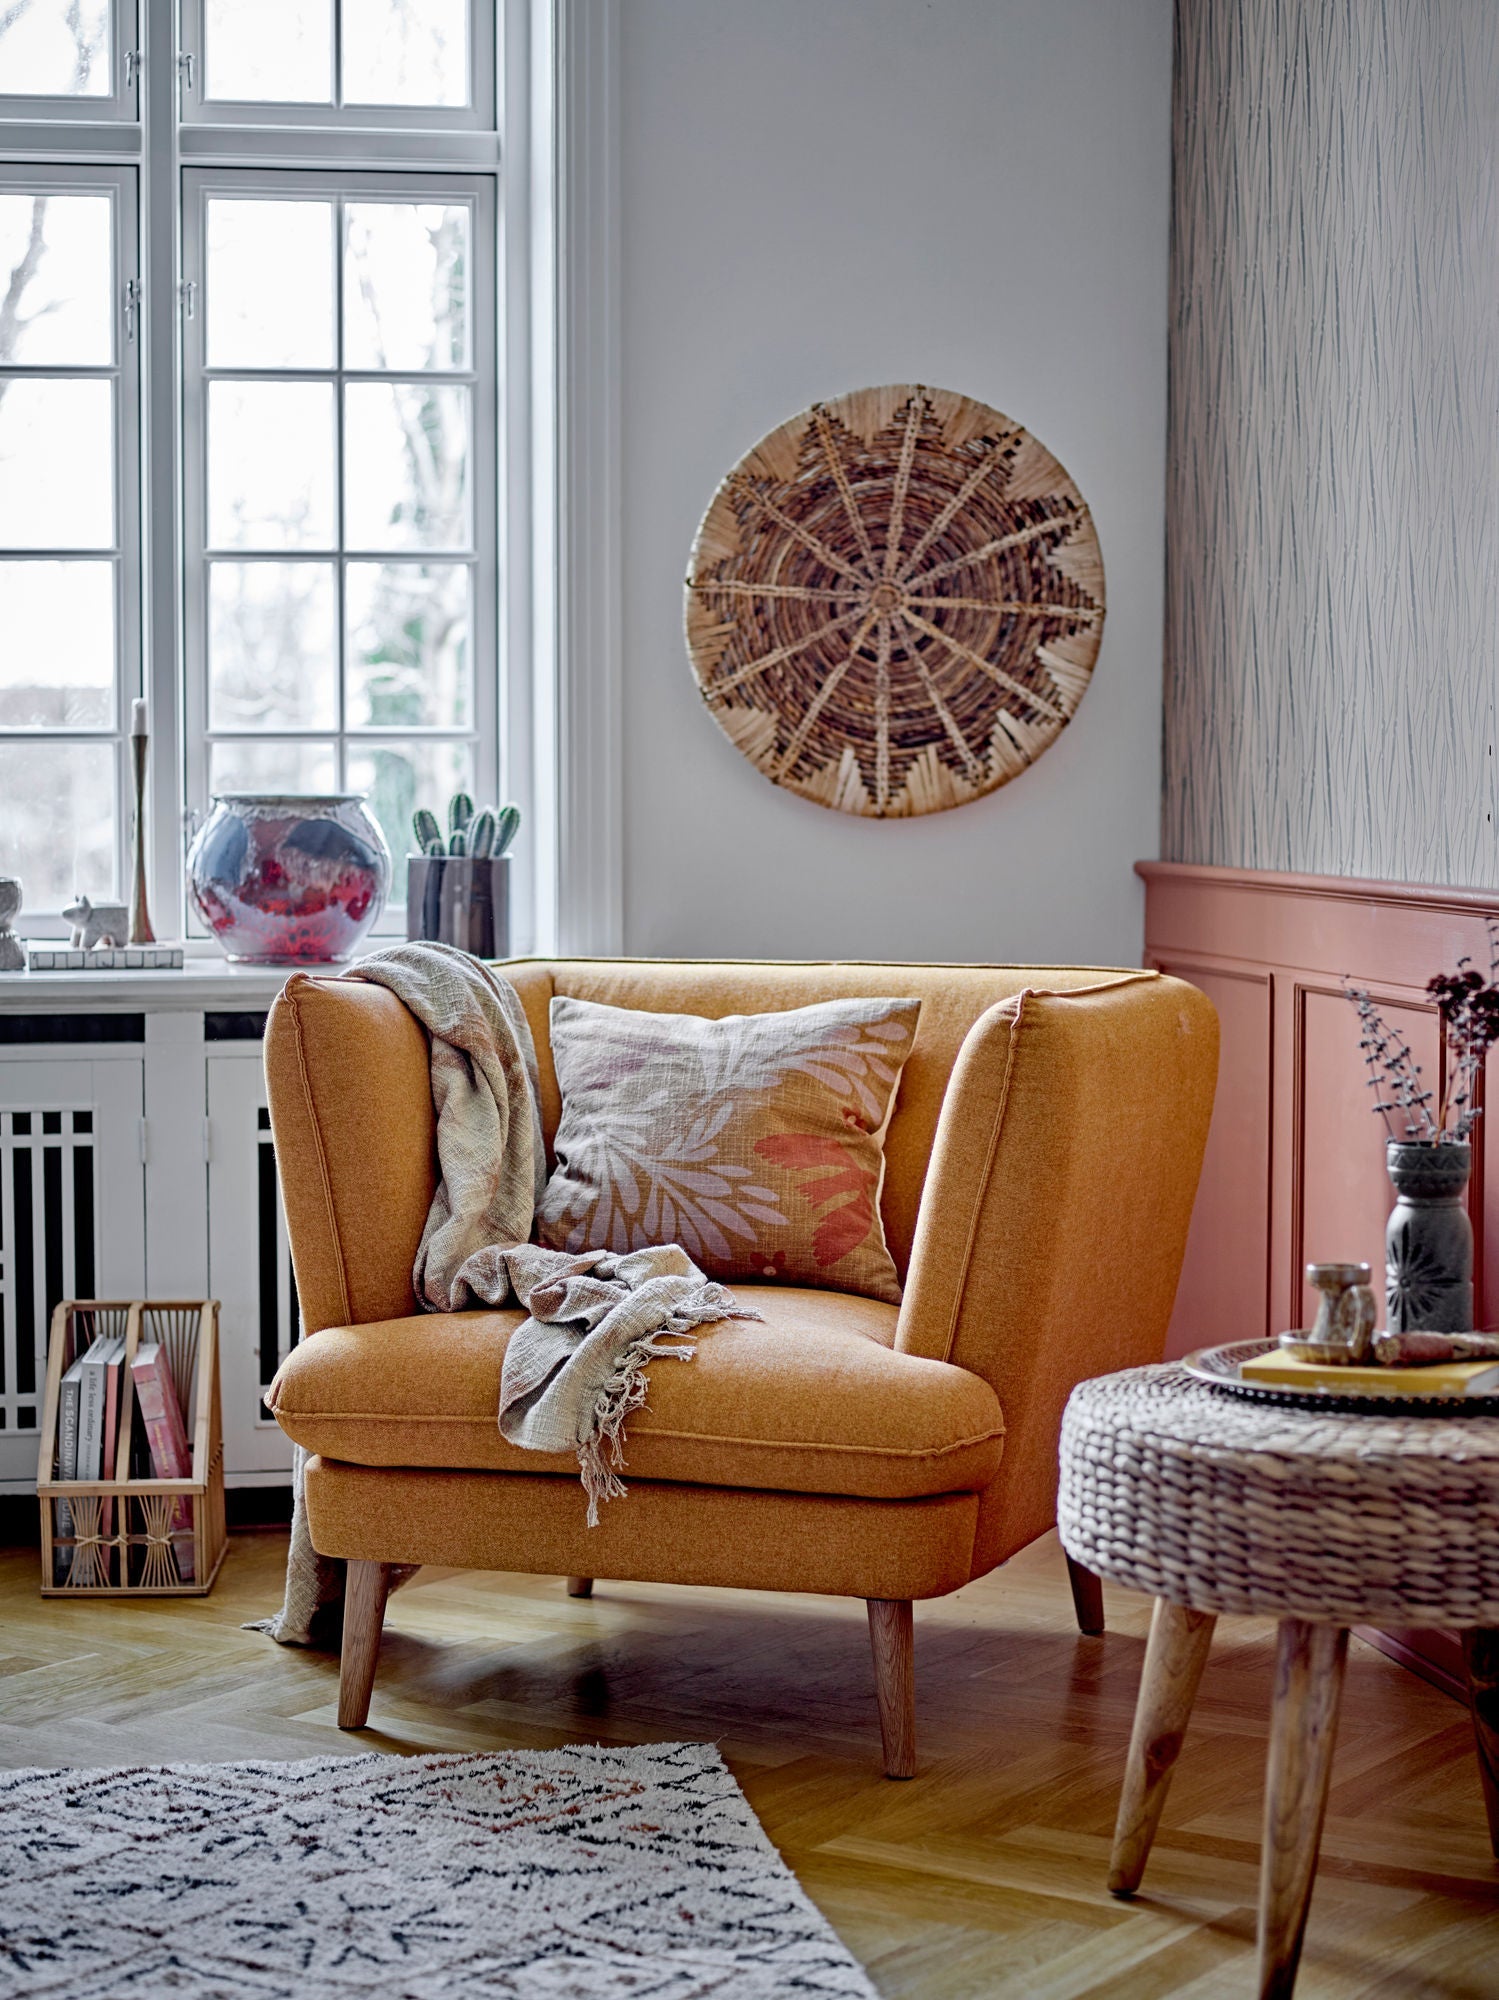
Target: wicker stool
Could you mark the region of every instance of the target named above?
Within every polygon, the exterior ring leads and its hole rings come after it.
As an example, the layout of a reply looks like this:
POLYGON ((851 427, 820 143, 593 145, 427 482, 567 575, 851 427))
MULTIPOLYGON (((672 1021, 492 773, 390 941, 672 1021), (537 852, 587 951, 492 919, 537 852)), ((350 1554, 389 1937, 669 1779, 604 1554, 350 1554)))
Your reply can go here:
POLYGON ((1073 1392, 1062 1426, 1059 1527, 1071 1561, 1156 1598, 1116 1831, 1109 1888, 1124 1897, 1139 1887, 1219 1612, 1273 1616, 1279 1623, 1260 1880, 1259 1989, 1262 1997, 1292 1993, 1315 1872, 1350 1625, 1451 1626, 1462 1629, 1484 1794, 1495 1851, 1499 1856, 1499 1419, 1347 1415, 1269 1406, 1208 1388, 1169 1363, 1087 1382, 1073 1392))

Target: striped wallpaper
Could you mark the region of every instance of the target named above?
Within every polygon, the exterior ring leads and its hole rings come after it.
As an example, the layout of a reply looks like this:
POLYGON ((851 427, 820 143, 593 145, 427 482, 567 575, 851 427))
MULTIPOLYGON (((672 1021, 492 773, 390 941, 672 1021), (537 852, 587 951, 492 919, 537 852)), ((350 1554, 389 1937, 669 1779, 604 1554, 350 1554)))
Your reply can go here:
POLYGON ((1476 886, 1499 884, 1495 751, 1499 666, 1499 213, 1493 182, 1499 131, 1499 0, 1178 0, 1174 132, 1163 855, 1178 861, 1476 886))

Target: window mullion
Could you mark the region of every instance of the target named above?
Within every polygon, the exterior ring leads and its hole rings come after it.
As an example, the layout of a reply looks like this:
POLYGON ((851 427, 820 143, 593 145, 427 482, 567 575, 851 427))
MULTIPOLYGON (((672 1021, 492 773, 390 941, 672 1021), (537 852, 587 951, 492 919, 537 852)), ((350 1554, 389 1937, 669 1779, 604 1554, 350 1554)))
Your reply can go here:
POLYGON ((142 689, 149 701, 151 757, 148 779, 149 895, 153 924, 159 937, 181 936, 184 920, 182 869, 185 725, 182 679, 182 600, 180 512, 179 283, 176 33, 172 0, 142 0, 140 24, 145 61, 138 85, 142 125, 141 256, 143 295, 140 318, 142 555, 144 583, 142 689))
MULTIPOLYGON (((336 709, 338 730, 338 781, 341 790, 349 787, 347 735, 347 562, 345 415, 344 369, 346 356, 345 339, 345 254, 347 223, 343 196, 334 202, 335 233, 333 294, 334 298, 334 355, 336 520, 338 553, 335 564, 336 709)), ((341 85, 341 4, 335 4, 335 94, 341 85)))

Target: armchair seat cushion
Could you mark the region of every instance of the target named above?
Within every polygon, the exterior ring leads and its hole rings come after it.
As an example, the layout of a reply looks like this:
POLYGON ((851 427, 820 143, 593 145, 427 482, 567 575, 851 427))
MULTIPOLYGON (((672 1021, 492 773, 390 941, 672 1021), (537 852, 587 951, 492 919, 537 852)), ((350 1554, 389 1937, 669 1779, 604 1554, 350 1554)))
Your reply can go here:
MULTIPOLYGON (((894 1351, 895 1306, 821 1290, 737 1284, 735 1293, 765 1315, 763 1322, 733 1320, 703 1329, 692 1361, 654 1360, 648 1404, 630 1418, 626 1434, 626 1477, 717 1486, 894 1499, 983 1489, 1001 1461, 1004 1426, 998 1398, 985 1380, 961 1367, 894 1351)), ((294 1348, 272 1387, 269 1400, 283 1430, 312 1453, 358 1465, 578 1475, 574 1458, 512 1447, 499 1433, 496 1416, 504 1351, 520 1312, 422 1315, 321 1331, 294 1348)))

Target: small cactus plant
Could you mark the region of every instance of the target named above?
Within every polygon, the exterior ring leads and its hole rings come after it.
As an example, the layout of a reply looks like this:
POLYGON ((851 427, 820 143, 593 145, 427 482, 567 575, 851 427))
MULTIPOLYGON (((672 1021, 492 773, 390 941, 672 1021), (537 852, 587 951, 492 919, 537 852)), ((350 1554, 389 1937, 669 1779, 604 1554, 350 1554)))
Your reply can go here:
POLYGON ((429 857, 465 857, 500 860, 508 853, 520 828, 522 817, 519 807, 511 802, 498 810, 488 807, 476 811, 471 797, 463 791, 455 794, 449 805, 449 835, 445 842, 437 816, 427 808, 418 809, 413 816, 413 829, 419 853, 429 857))
POLYGON ((494 858, 501 858, 507 854, 519 830, 521 822, 521 813, 519 807, 512 803, 504 806, 496 816, 496 827, 491 852, 494 858))

